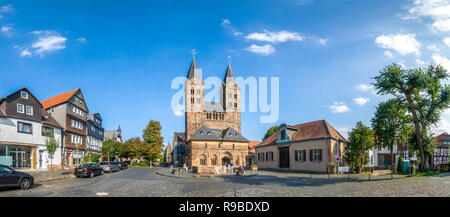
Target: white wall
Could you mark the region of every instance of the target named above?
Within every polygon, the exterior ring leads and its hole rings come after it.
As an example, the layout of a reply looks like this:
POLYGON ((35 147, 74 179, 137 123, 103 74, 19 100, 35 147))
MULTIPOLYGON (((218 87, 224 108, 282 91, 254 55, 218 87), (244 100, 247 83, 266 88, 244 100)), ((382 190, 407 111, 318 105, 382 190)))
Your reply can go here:
MULTIPOLYGON (((47 137, 42 136, 42 123, 33 121, 19 119, 13 118, 0 118, 0 141, 25 143, 32 144, 36 145, 36 168, 39 168, 39 150, 44 150, 47 137), (17 132, 17 121, 32 124, 32 134, 20 133, 17 132)), ((61 129, 54 128, 54 135, 59 147, 54 155, 53 164, 61 164, 61 129)), ((46 164, 46 160, 43 160, 43 168, 46 168, 46 164)), ((48 153, 46 151, 44 155, 48 157, 48 153)), ((51 127, 50 125, 46 127, 51 127)), ((50 161, 47 162, 50 164, 50 161)))

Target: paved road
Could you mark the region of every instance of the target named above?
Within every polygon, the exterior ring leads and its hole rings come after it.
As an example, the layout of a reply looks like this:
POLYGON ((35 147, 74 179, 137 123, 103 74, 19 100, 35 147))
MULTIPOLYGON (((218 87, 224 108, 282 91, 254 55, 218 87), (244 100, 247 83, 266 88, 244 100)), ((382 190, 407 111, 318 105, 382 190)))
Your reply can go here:
POLYGON ((250 177, 228 176, 224 177, 192 179, 171 178, 158 175, 153 172, 167 168, 137 168, 133 167, 126 170, 93 178, 77 178, 44 182, 38 184, 29 190, 11 189, 0 189, 0 197, 17 196, 66 196, 89 197, 116 196, 134 196, 138 197, 147 196, 234 196, 236 187, 237 196, 352 196, 443 196, 450 197, 450 172, 439 176, 429 177, 405 178, 401 179, 357 182, 348 182, 344 181, 334 182, 323 180, 314 180, 287 175, 276 176, 272 174, 266 174, 250 177))

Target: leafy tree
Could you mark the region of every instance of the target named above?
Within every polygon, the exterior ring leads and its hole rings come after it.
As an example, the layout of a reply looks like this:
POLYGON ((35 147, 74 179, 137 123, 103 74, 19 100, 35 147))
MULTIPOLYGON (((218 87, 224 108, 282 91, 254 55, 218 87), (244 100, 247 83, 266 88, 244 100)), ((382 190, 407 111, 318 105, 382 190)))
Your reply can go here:
POLYGON ((374 134, 373 130, 366 126, 361 122, 357 122, 356 127, 352 129, 349 133, 349 138, 347 146, 343 157, 346 162, 352 167, 355 172, 359 173, 362 171, 362 167, 369 162, 369 158, 368 151, 374 147, 374 134))
POLYGON ((50 170, 52 170, 53 164, 52 165, 52 160, 56 151, 58 147, 58 144, 55 138, 53 133, 50 133, 47 138, 45 142, 46 149, 50 157, 50 170))
POLYGON ((449 107, 450 101, 450 85, 442 85, 442 81, 446 80, 449 76, 441 65, 431 65, 426 68, 418 68, 405 70, 395 63, 385 67, 381 70, 379 75, 374 78, 376 80, 375 87, 380 95, 392 94, 402 103, 402 107, 406 109, 412 117, 414 127, 416 144, 420 154, 420 170, 423 171, 428 169, 425 157, 425 148, 423 140, 423 131, 428 131, 432 125, 436 124, 439 120, 442 112, 449 107))
MULTIPOLYGON (((435 140, 433 135, 427 131, 422 131, 422 136, 421 136, 424 147, 424 161, 428 162, 428 160, 432 155, 437 145, 437 143, 435 140)), ((414 131, 409 134, 408 141, 408 148, 413 151, 419 151, 418 146, 416 138, 417 138, 414 131)))
POLYGON ((156 161, 157 158, 159 158, 163 150, 163 138, 161 134, 161 130, 162 128, 159 121, 150 120, 147 126, 146 127, 143 131, 144 152, 147 157, 150 161, 156 161))
POLYGON ((400 144, 407 141, 408 136, 411 131, 411 121, 410 116, 406 114, 406 110, 402 107, 400 102, 396 99, 389 99, 388 101, 382 102, 377 106, 374 118, 373 117, 371 121, 375 136, 375 143, 378 147, 389 148, 391 156, 391 169, 395 172, 396 165, 393 153, 394 144, 400 144))
POLYGON ((129 154, 128 150, 125 144, 123 143, 117 143, 117 146, 115 151, 115 155, 116 155, 120 158, 128 158, 129 154))
POLYGON ((103 142, 101 150, 103 156, 107 157, 108 161, 110 161, 110 159, 115 157, 117 148, 118 148, 119 143, 112 139, 110 139, 103 141, 103 142))
POLYGON ((84 162, 97 162, 99 161, 101 156, 100 154, 92 153, 88 153, 84 158, 84 162))
POLYGON ((277 125, 275 126, 273 126, 268 129, 264 136, 262 140, 264 141, 266 139, 275 133, 279 130, 279 126, 277 125))
POLYGON ((144 155, 144 153, 145 147, 143 142, 140 137, 135 137, 127 140, 124 144, 124 145, 127 149, 128 155, 128 157, 135 158, 139 158, 144 155))

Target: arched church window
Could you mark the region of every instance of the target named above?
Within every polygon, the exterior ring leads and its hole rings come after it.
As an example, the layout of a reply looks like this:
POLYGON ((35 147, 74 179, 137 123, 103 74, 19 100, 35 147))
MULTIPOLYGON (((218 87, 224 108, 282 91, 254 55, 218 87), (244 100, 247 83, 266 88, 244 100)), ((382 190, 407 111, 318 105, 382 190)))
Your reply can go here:
POLYGON ((207 159, 205 155, 201 155, 200 158, 200 165, 206 166, 207 164, 207 159))
POLYGON ((215 155, 213 155, 211 159, 211 165, 217 165, 217 156, 215 155))

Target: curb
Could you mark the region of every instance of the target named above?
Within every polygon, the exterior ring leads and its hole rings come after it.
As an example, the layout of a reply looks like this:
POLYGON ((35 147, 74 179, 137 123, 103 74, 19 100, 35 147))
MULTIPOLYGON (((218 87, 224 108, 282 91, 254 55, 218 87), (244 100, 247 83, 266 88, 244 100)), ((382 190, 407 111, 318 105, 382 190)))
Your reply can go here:
POLYGON ((74 178, 76 176, 71 175, 69 176, 57 177, 48 179, 38 180, 40 181, 35 181, 35 183, 39 183, 44 182, 57 180, 68 179, 74 178))
MULTIPOLYGON (((203 178, 212 179, 208 177, 210 176, 191 177, 187 177, 179 176, 170 175, 158 172, 157 170, 155 173, 156 174, 162 176, 174 178, 189 179, 196 179, 203 178)), ((250 174, 252 175, 239 176, 243 178, 257 176, 260 174, 250 174)), ((222 178, 228 176, 233 176, 231 175, 215 175, 214 178, 222 178)))

